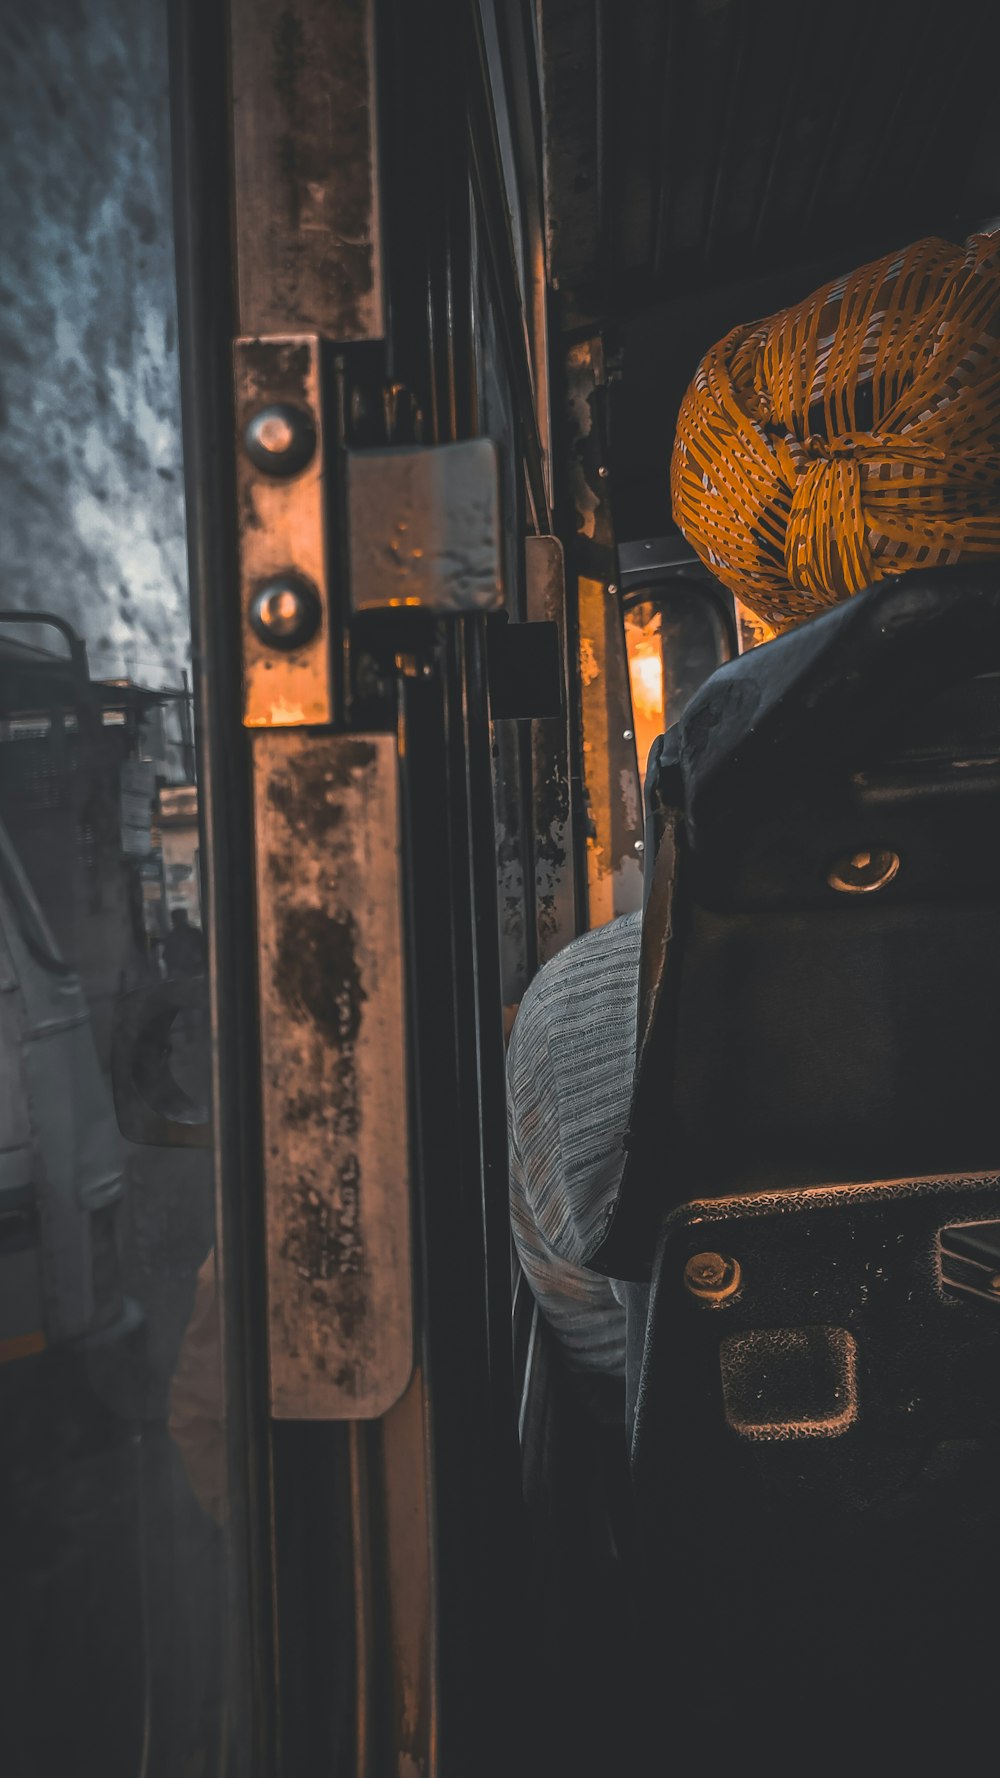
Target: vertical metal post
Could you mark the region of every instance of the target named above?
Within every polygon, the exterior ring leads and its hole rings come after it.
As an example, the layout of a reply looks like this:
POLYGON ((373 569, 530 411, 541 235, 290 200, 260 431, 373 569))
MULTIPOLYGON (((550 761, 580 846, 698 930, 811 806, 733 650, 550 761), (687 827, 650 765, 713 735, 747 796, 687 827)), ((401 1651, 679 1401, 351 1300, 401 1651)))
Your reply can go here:
POLYGON ((593 928, 642 906, 644 844, 641 790, 635 744, 627 660, 608 487, 609 472, 604 447, 602 401, 605 378, 602 343, 597 337, 572 346, 567 359, 570 461, 577 531, 573 552, 581 698, 580 714, 583 782, 587 825, 587 924, 593 928))
POLYGON ((252 895, 250 781, 240 722, 242 698, 237 589, 236 515, 230 349, 235 329, 234 271, 230 256, 227 14, 223 0, 175 0, 170 9, 170 87, 188 551, 192 606, 195 720, 198 754, 204 926, 209 940, 214 1162, 217 1206, 217 1260, 224 1370, 228 1464, 228 1621, 224 1738, 230 1770, 263 1778, 279 1770, 273 1599, 271 1465, 266 1415, 263 1270, 252 895))

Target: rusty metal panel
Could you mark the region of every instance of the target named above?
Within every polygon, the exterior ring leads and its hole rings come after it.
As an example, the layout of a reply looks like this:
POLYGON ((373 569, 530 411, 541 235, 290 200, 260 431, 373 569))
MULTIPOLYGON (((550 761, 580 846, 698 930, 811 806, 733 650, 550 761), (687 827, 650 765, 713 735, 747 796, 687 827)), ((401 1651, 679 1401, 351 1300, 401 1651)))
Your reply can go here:
POLYGON ((498 449, 490 439, 479 438, 441 446, 388 448, 355 453, 348 457, 348 509, 351 598, 355 611, 413 606, 445 614, 493 610, 502 604, 498 449))
POLYGON ((579 663, 581 691, 583 773, 588 812, 587 853, 588 921, 591 928, 642 906, 643 874, 643 812, 632 720, 626 649, 620 604, 604 582, 581 576, 578 580, 579 663))
POLYGON ((644 833, 641 791, 636 751, 624 626, 618 588, 615 542, 608 488, 609 477, 604 440, 603 410, 606 376, 601 340, 595 338, 574 343, 567 356, 567 402, 577 534, 573 550, 578 623, 582 768, 587 821, 588 925, 593 928, 642 906, 644 833))
POLYGON ((404 1778, 436 1778, 440 1770, 440 1709, 437 1664, 440 1630, 434 1567, 435 1555, 429 1473, 428 1429, 430 1418, 429 1382, 418 1364, 406 1392, 380 1426, 383 1490, 380 1504, 386 1589, 386 1631, 391 1654, 388 1697, 383 1707, 394 1727, 394 1770, 404 1778))
POLYGON ((245 333, 308 332, 344 342, 375 339, 385 332, 379 241, 374 49, 374 0, 284 0, 278 8, 264 0, 230 0, 234 135, 234 161, 240 326, 245 333))
POLYGON ((529 874, 532 870, 532 828, 526 823, 523 793, 524 775, 523 750, 527 737, 523 732, 524 725, 516 719, 502 719, 491 722, 497 899, 502 1000, 508 1022, 527 987, 530 976, 529 874))
MULTIPOLYGON (((561 716, 535 719, 531 725, 532 778, 537 946, 539 962, 545 962, 576 935, 575 859, 572 836, 569 737, 569 699, 561 716)), ((530 622, 554 622, 558 628, 564 680, 568 678, 565 571, 562 545, 557 537, 541 535, 525 539, 526 583, 526 615, 530 622)))
POLYGON ((292 730, 255 736, 254 767, 272 1412, 279 1418, 352 1419, 380 1416, 402 1395, 412 1370, 411 1224, 396 742, 392 735, 314 736, 292 730))
POLYGON ((324 453, 318 341, 311 336, 280 336, 267 339, 239 339, 235 344, 237 455, 244 668, 244 723, 252 728, 329 723, 333 718, 329 650, 329 617, 324 500, 324 453), (290 574, 298 576, 317 599, 318 622, 301 646, 285 650, 260 639, 251 622, 251 608, 262 589, 290 574), (312 452, 299 470, 286 474, 260 468, 247 449, 248 429, 261 414, 271 409, 298 419, 312 438, 312 452))

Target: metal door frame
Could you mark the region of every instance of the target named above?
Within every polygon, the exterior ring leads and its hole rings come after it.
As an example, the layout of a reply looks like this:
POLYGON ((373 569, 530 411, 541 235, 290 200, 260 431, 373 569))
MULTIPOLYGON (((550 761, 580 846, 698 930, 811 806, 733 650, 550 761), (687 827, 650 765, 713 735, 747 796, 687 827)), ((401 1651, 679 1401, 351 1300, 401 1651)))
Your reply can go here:
MULTIPOLYGON (((229 1535, 233 1574, 231 1668, 244 1733, 231 1746, 232 1770, 294 1772, 319 1763, 376 1774, 384 1759, 409 1753, 417 1770, 451 1772, 524 1769, 532 1710, 530 1628, 519 1576, 524 1555, 512 1372, 502 1048, 485 616, 402 619, 388 644, 396 666, 390 691, 361 684, 359 653, 385 654, 386 628, 355 626, 351 648, 338 652, 334 680, 341 733, 359 721, 399 727, 408 946, 417 1259, 418 1394, 403 1413, 353 1425, 275 1421, 267 1412, 266 1251, 257 1039, 250 748, 242 725, 241 626, 231 346, 240 329, 233 293, 228 21, 222 1, 173 0, 172 13, 173 128, 188 511, 216 1047, 214 1091, 224 1338, 233 1480, 229 1535), (399 1517, 421 1463, 429 1546, 422 1578, 402 1562, 399 1517), (354 1734, 340 1740, 327 1697, 335 1658, 349 1642, 355 1653, 354 1734), (419 1651, 434 1619, 429 1661, 419 1651), (391 1749, 390 1717, 403 1739, 391 1749)), ((403 438, 419 407, 425 444, 475 436, 479 422, 470 306, 470 179, 484 214, 509 370, 517 393, 533 525, 550 529, 542 424, 528 423, 538 395, 502 254, 500 165, 480 20, 468 4, 381 0, 376 12, 381 217, 387 333, 329 343, 326 408, 335 470, 344 450, 384 442, 389 399, 403 438)), ((271 81, 287 80, 295 24, 316 2, 298 0, 273 22, 271 81)), ((260 18, 255 0, 232 0, 236 17, 260 18)), ((329 522, 344 519, 339 478, 329 522)), ((334 576, 346 566, 334 547, 334 576)))

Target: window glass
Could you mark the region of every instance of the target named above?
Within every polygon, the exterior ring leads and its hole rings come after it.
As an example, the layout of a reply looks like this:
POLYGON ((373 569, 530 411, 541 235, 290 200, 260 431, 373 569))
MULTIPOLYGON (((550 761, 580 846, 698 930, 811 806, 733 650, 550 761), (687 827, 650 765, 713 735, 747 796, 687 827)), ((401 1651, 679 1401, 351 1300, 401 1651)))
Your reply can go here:
POLYGON ((644 772, 652 742, 678 719, 702 683, 734 651, 735 627, 731 598, 721 590, 674 576, 669 580, 630 592, 625 608, 624 621, 639 771, 644 772))
POLYGON ((631 606, 625 614, 625 630, 637 755, 640 771, 644 771, 651 745, 667 726, 662 643, 662 612, 659 604, 652 600, 642 600, 631 606))
POLYGON ((211 1774, 223 1746, 224 1448, 214 1256, 213 1182, 206 1116, 209 1046, 183 505, 170 188, 165 4, 115 0, 38 0, 7 11, 0 85, 8 146, 1 215, 4 244, 3 455, 0 483, 5 579, 0 611, 0 1573, 4 1603, 0 1681, 0 1769, 11 1778, 211 1774))

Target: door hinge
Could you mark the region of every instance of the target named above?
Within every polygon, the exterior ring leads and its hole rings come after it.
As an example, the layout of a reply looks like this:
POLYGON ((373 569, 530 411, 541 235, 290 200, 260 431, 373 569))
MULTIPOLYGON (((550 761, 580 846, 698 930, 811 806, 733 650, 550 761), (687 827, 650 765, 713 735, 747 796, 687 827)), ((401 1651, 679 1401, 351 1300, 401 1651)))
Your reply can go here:
POLYGON ((493 611, 502 605, 498 448, 490 439, 478 438, 439 446, 406 446, 349 453, 347 461, 347 507, 349 535, 350 606, 354 613, 415 607, 437 615, 493 611))
POLYGON ((325 479, 325 444, 320 393, 320 344, 314 335, 294 335, 237 340, 234 347, 244 695, 243 721, 251 729, 329 724, 334 718, 331 663, 325 479))

